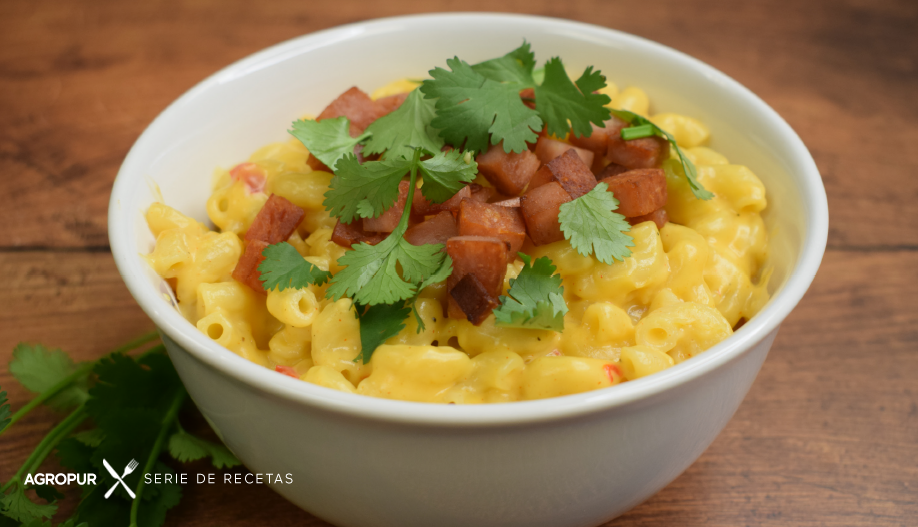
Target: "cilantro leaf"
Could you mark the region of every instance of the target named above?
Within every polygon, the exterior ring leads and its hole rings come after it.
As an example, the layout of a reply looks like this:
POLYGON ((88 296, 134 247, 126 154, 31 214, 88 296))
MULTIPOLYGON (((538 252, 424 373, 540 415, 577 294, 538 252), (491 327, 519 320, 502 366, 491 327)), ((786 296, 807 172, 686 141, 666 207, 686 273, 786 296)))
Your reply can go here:
POLYGON ((354 360, 361 360, 364 364, 369 362, 376 348, 390 338, 398 334, 406 325, 404 321, 411 312, 411 308, 407 307, 404 301, 391 304, 378 304, 365 307, 360 305, 356 305, 360 326, 361 352, 354 360))
POLYGON ((330 168, 334 169, 338 161, 346 155, 353 154, 356 145, 370 136, 367 132, 355 138, 351 137, 349 133, 350 122, 346 117, 337 117, 320 121, 310 120, 298 120, 293 123, 293 128, 287 132, 301 141, 311 154, 317 158, 330 168))
POLYGON ((31 501, 25 494, 25 489, 20 485, 16 485, 12 492, 4 495, 0 499, 0 514, 23 523, 42 518, 51 518, 56 512, 58 507, 55 503, 42 504, 38 504, 31 501))
POLYGON ((615 258, 621 261, 632 254, 628 247, 634 246, 633 238, 624 232, 630 231, 630 225, 621 214, 614 212, 618 207, 619 202, 608 189, 607 183, 598 183, 590 192, 560 206, 559 219, 563 233, 577 252, 584 256, 595 254, 596 258, 606 264, 612 264, 615 258))
POLYGON ((605 94, 592 93, 606 86, 605 78, 598 70, 594 72, 592 66, 588 67, 575 83, 569 78, 560 58, 554 57, 546 63, 543 83, 534 87, 536 108, 546 124, 548 133, 563 138, 572 128, 575 135, 589 137, 592 133, 591 123, 601 126, 610 116, 610 111, 604 106, 612 100, 605 94))
POLYGON ((194 461, 206 457, 210 457, 214 468, 221 469, 236 466, 240 464, 239 460, 232 454, 226 446, 208 441, 200 438, 187 432, 180 427, 169 439, 168 448, 171 456, 181 462, 194 461))
POLYGON ((11 413, 11 408, 8 403, 6 391, 0 391, 0 431, 6 428, 10 421, 11 413))
POLYGON ((403 238, 407 222, 403 222, 392 234, 375 246, 364 243, 359 244, 339 258, 338 264, 346 266, 331 279, 327 295, 336 300, 344 296, 351 296, 355 302, 365 305, 392 304, 409 298, 417 291, 414 283, 422 280, 439 268, 445 256, 441 251, 443 244, 414 246, 403 238), (397 265, 401 267, 402 273, 399 277, 397 265))
POLYGON ((412 156, 416 147, 422 148, 431 152, 438 152, 444 144, 438 130, 431 126, 431 122, 436 116, 435 104, 432 100, 423 98, 419 90, 415 89, 408 96, 398 109, 370 124, 366 131, 371 135, 364 148, 364 154, 375 154, 384 153, 384 159, 391 159, 399 157, 408 159, 412 156))
POLYGON ((41 485, 35 485, 31 487, 35 490, 37 496, 49 503, 52 503, 59 500, 64 499, 65 496, 54 487, 50 485, 45 484, 41 485))
POLYGON ((691 189, 696 198, 704 200, 711 199, 715 195, 703 187, 697 179, 697 170, 692 161, 685 156, 682 152, 673 136, 649 120, 635 113, 625 110, 616 110, 614 109, 609 111, 614 115, 626 121, 633 127, 641 127, 645 130, 650 130, 645 135, 625 132, 628 128, 622 129, 622 137, 631 139, 653 135, 657 135, 666 139, 676 151, 691 189))
POLYGON ((472 69, 484 77, 499 82, 519 83, 523 87, 531 87, 536 84, 533 75, 535 64, 534 54, 530 49, 529 43, 524 40, 523 45, 501 57, 473 65, 472 69))
POLYGON ((411 166, 411 160, 398 159, 367 162, 361 165, 353 154, 348 154, 339 161, 335 168, 335 174, 330 183, 330 190, 325 193, 324 206, 344 223, 351 223, 356 216, 369 217, 377 217, 394 204, 398 196, 398 186, 403 176, 407 174, 411 166))
MULTIPOLYGON (((9 370, 25 388, 33 392, 41 393, 51 388, 75 371, 76 366, 68 354, 58 349, 51 350, 40 344, 32 345, 20 342, 13 351, 13 358, 9 365, 9 370)), ((85 381, 81 383, 75 383, 62 390, 47 401, 48 405, 58 410, 79 405, 88 398, 85 381)))
POLYGON ((441 130, 440 135, 450 144, 476 152, 484 151, 491 144, 499 144, 502 140, 505 152, 521 152, 527 148, 526 142, 534 142, 537 138, 536 132, 542 129, 542 122, 538 112, 526 106, 519 97, 520 85, 513 83, 501 83, 485 77, 476 71, 466 62, 455 57, 446 61, 451 71, 438 67, 429 72, 432 78, 424 81, 420 89, 428 99, 436 99, 437 116, 431 124, 441 130))
POLYGON ((299 254, 293 246, 286 242, 282 242, 267 247, 261 252, 265 259, 258 267, 265 292, 277 288, 280 292, 287 288, 302 289, 312 284, 322 285, 331 277, 331 273, 322 270, 306 260, 299 254))
POLYGON ((105 438, 104 432, 98 428, 94 428, 76 433, 71 436, 75 440, 89 447, 98 447, 105 438))
POLYGON ((418 167, 423 175, 424 183, 421 189, 423 195, 430 201, 437 203, 441 203, 449 199, 465 185, 462 184, 473 182, 478 172, 477 164, 473 159, 467 162, 464 153, 457 150, 447 152, 439 152, 431 158, 420 162, 418 167))
POLYGON ((548 257, 541 257, 531 263, 531 257, 523 253, 517 253, 525 263, 518 277, 510 280, 510 289, 507 296, 500 296, 501 306, 494 310, 496 326, 563 331, 564 315, 568 310, 563 295, 562 279, 559 275, 553 274, 556 268, 548 257))

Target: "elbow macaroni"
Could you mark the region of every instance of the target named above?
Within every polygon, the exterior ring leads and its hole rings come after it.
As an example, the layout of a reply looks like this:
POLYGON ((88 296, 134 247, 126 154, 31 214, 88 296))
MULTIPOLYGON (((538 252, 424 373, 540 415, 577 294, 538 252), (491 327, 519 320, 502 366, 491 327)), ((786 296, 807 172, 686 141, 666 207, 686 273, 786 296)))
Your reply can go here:
MULTIPOLYGON (((609 265, 577 253, 566 240, 534 248, 529 242, 523 249, 534 257, 549 256, 562 276, 569 310, 563 332, 496 327, 492 315, 479 326, 444 315, 445 284, 435 284, 420 292, 416 307, 425 329, 410 315, 403 330, 377 349, 367 365, 357 359, 361 351, 359 320, 350 299, 325 299, 326 286, 256 293, 230 276, 244 249, 241 239, 271 192, 303 208, 307 216, 289 241, 309 262, 334 273, 341 270, 337 260, 348 250, 330 240, 335 221, 321 205, 333 175, 307 167, 308 151, 296 140, 267 145, 248 159, 264 174, 265 192, 254 191, 222 169, 215 172, 213 192, 205 208, 218 233, 162 204, 152 204, 145 216, 156 241, 155 249, 145 257, 153 269, 173 286, 181 313, 211 340, 264 367, 288 366, 304 381, 340 391, 401 400, 460 404, 506 402, 579 393, 645 377, 686 360, 727 338, 740 321, 755 315, 768 300, 767 235, 761 215, 767 204, 764 185, 749 168, 734 164, 707 146, 711 132, 697 118, 664 112, 650 118, 673 135, 685 154, 697 165, 699 181, 716 196, 707 202, 693 198, 677 158, 664 161, 669 196, 666 209, 671 222, 660 229, 651 221, 632 227, 632 256, 609 265)), ((649 97, 638 88, 609 86, 603 91, 612 98, 611 106, 650 116, 649 97)), ((374 92, 374 99, 414 89, 416 82, 399 81, 374 92)), ((522 268, 518 261, 509 264, 504 289, 522 268)))

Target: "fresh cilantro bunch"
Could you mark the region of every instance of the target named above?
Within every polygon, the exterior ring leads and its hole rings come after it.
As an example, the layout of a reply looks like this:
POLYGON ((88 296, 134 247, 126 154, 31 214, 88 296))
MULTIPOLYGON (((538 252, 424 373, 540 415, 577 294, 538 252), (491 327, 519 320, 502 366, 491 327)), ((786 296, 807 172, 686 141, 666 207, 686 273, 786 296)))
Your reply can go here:
POLYGON ((615 258, 621 261, 632 254, 628 247, 634 246, 633 238, 625 232, 630 231, 630 225, 623 215, 616 213, 619 202, 608 189, 608 184, 600 182, 588 193, 560 206, 559 221, 565 237, 579 254, 586 256, 594 254, 597 259, 607 264, 612 264, 615 258))
POLYGON ((592 130, 591 123, 601 127, 611 114, 605 105, 611 101, 607 95, 592 93, 606 86, 604 75, 589 66, 575 82, 569 78, 560 58, 556 57, 549 60, 540 74, 541 82, 535 82, 535 59, 528 43, 524 42, 521 46, 502 57, 471 65, 455 57, 446 61, 449 70, 438 67, 430 71, 431 79, 424 81, 420 89, 428 99, 436 99, 436 117, 431 123, 448 143, 477 152, 485 151, 490 144, 502 143, 506 152, 521 152, 527 148, 526 143, 535 141, 544 123, 549 134, 562 137, 572 130, 578 136, 591 136, 592 130), (535 109, 528 108, 520 97, 520 91, 529 88, 534 90, 535 109))
POLYGON ((561 332, 564 326, 564 315, 569 311, 563 296, 562 280, 560 275, 554 274, 556 267, 548 257, 541 257, 532 262, 531 257, 523 253, 517 253, 525 264, 517 278, 510 280, 510 288, 507 296, 500 296, 501 305, 494 311, 496 326, 515 327, 531 329, 545 329, 561 332))
POLYGON ((4 392, 0 392, 0 434, 41 403, 71 412, 46 435, 12 478, 0 487, 0 527, 23 525, 30 527, 51 527, 50 519, 58 510, 57 502, 65 497, 51 485, 25 485, 27 475, 36 473, 47 456, 56 451, 62 465, 78 473, 92 472, 99 475, 96 486, 86 486, 73 516, 58 527, 81 527, 101 525, 129 525, 133 527, 154 527, 164 524, 166 512, 180 501, 183 489, 177 484, 145 485, 143 474, 151 472, 172 473, 171 469, 159 460, 164 449, 181 462, 209 456, 218 469, 239 464, 226 447, 194 436, 183 429, 178 420, 179 411, 188 403, 187 394, 161 344, 152 348, 135 359, 122 354, 157 339, 157 333, 152 333, 139 338, 97 361, 77 364, 64 352, 39 345, 20 344, 16 347, 9 370, 29 390, 40 393, 11 417, 4 392), (135 458, 140 467, 124 479, 138 497, 133 501, 120 486, 110 499, 103 495, 115 482, 103 465, 103 459, 120 468, 135 458), (32 488, 44 503, 33 502, 25 493, 32 488), (88 420, 96 426, 75 433, 88 420))
POLYGON ((684 172, 694 196, 699 199, 708 200, 715 195, 704 188, 697 180, 697 170, 693 163, 682 152, 673 136, 649 120, 635 113, 625 110, 611 110, 612 114, 629 123, 631 126, 620 131, 622 139, 627 140, 649 137, 655 135, 665 138, 675 150, 680 160, 684 172))

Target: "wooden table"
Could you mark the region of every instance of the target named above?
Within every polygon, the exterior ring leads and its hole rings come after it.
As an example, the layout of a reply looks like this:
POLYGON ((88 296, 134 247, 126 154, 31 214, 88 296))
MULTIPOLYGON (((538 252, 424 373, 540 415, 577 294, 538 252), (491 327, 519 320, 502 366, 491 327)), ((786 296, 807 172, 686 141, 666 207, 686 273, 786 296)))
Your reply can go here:
MULTIPOLYGON (((907 1, 736 2, 711 0, 624 1, 466 1, 308 2, 294 0, 266 3, 215 0, 126 2, 115 1, 3 0, 0 9, 0 226, 0 363, 5 364, 15 343, 24 340, 62 347, 81 359, 93 358, 153 326, 127 293, 113 264, 106 235, 106 210, 111 183, 124 155, 146 125, 177 96, 214 71, 263 47, 312 31, 363 19, 407 13, 464 9, 519 11, 581 20, 631 32, 679 49, 715 66, 759 94, 797 130, 815 157, 828 191, 832 218, 828 251, 811 290, 787 320, 758 379, 732 421, 700 460, 666 489, 608 526, 736 525, 918 525, 918 139, 918 3, 907 1)), ((169 514, 168 525, 325 525, 263 487, 189 486, 182 504, 169 514)), ((42 409, 0 440, 0 479, 7 479, 57 417, 42 409)), ((28 398, 3 367, 0 380, 16 408, 28 398)))

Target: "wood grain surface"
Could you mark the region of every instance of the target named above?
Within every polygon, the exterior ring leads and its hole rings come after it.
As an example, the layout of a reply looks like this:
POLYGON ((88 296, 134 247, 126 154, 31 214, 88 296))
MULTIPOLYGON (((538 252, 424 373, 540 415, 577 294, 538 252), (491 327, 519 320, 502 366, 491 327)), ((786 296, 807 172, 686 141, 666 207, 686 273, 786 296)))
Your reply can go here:
MULTIPOLYGON (((123 2, 112 0, 4 0, 0 6, 0 223, 0 381, 16 409, 29 398, 4 368, 14 345, 23 340, 64 348, 80 359, 91 359, 153 327, 126 291, 112 261, 106 234, 106 209, 111 184, 124 155, 147 124, 175 98, 212 72, 257 50, 295 36, 349 22, 408 13, 465 10, 521 12, 581 20, 633 33, 669 45, 715 66, 756 92, 791 124, 814 154, 829 195, 831 222, 828 252, 811 290, 786 321, 758 378, 733 420, 703 456, 671 485, 608 527, 689 525, 918 526, 918 146, 918 3, 910 1, 831 0, 746 2, 708 0, 612 1, 452 1, 324 2, 288 0, 262 3, 218 0, 123 2)), ((325 525, 264 487, 189 485, 182 503, 169 514, 167 526, 325 525)), ((41 409, 0 439, 0 481, 9 477, 59 416, 41 409)))

